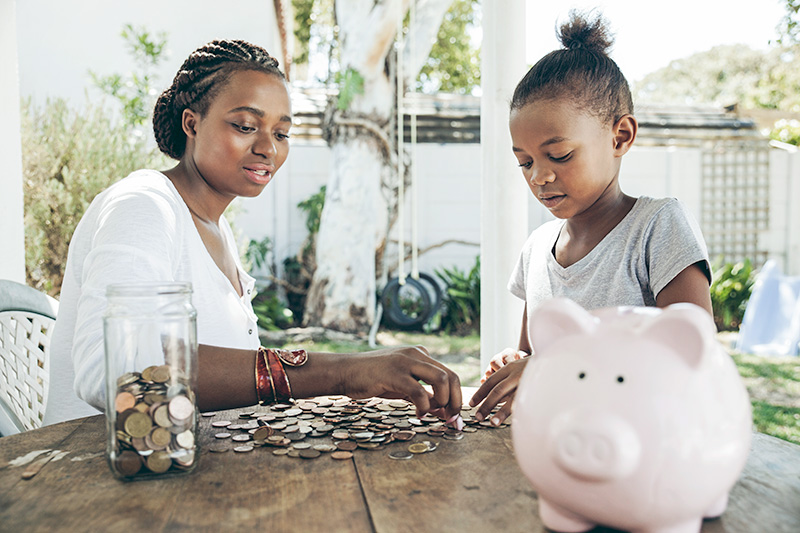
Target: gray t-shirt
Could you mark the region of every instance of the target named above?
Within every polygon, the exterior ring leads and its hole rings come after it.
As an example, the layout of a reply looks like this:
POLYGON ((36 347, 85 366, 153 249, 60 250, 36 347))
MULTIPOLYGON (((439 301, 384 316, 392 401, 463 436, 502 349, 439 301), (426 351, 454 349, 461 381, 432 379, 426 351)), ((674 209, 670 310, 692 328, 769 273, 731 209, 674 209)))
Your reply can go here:
POLYGON ((555 220, 544 224, 532 232, 525 244, 508 284, 511 293, 525 301, 529 312, 544 301, 556 297, 568 297, 589 310, 615 306, 656 306, 655 296, 685 268, 700 262, 710 282, 711 277, 706 246, 697 223, 679 200, 672 198, 659 199, 640 197, 626 216, 598 245, 579 261, 565 268, 557 262, 552 251, 565 220, 555 220))

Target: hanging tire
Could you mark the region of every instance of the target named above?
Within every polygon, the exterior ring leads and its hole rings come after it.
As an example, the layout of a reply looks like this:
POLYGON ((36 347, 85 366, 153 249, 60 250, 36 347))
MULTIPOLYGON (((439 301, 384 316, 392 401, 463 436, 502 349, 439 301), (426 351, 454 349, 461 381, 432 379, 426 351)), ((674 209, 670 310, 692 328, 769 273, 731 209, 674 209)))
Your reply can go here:
POLYGON ((381 301, 383 308, 383 321, 387 326, 405 330, 420 329, 433 315, 434 311, 431 299, 431 291, 427 283, 407 277, 402 286, 398 278, 392 278, 383 289, 381 296, 381 301))
POLYGON ((425 273, 419 273, 419 281, 428 287, 431 298, 431 307, 427 317, 423 323, 423 325, 428 323, 433 317, 442 305, 443 297, 443 292, 441 287, 435 278, 425 273))

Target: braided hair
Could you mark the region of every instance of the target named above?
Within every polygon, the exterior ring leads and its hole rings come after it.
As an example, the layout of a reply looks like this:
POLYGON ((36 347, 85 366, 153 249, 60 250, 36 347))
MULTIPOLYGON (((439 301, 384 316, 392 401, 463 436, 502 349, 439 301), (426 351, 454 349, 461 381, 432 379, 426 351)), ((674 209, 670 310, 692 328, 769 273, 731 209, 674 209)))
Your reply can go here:
POLYGON ((571 10, 570 20, 559 27, 558 38, 564 48, 552 51, 537 62, 517 85, 511 103, 511 110, 517 110, 535 100, 545 100, 559 98, 569 98, 581 108, 605 122, 615 122, 624 115, 633 113, 633 102, 627 81, 617 65, 606 53, 614 42, 608 31, 606 22, 600 14, 592 18, 571 10))
POLYGON ((179 160, 183 156, 186 145, 186 137, 181 125, 183 110, 187 108, 204 115, 219 91, 236 71, 253 70, 275 75, 282 79, 286 79, 279 68, 279 62, 262 48, 241 40, 215 40, 192 52, 177 72, 171 86, 160 95, 155 105, 153 117, 153 127, 156 141, 160 150, 169 157, 179 160))

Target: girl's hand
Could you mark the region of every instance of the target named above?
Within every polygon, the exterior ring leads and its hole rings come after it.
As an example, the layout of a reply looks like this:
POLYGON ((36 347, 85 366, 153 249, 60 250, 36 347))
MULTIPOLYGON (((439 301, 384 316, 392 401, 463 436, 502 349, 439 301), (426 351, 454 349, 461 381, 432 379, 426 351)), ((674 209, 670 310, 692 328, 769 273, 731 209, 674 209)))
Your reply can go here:
POLYGON ((481 379, 481 383, 485 383, 486 380, 498 370, 510 362, 518 360, 528 356, 529 354, 523 351, 514 349, 509 347, 494 356, 491 360, 483 378, 481 379))
POLYGON ((500 403, 505 403, 491 418, 491 423, 496 426, 500 425, 511 413, 514 396, 523 371, 528 360, 524 358, 510 362, 495 372, 483 383, 470 400, 469 404, 473 407, 483 402, 474 416, 481 422, 490 415, 493 408, 500 403))
POLYGON ((462 402, 460 381, 457 375, 442 364, 430 358, 425 348, 421 346, 393 348, 349 355, 340 361, 343 366, 341 383, 342 393, 354 399, 376 397, 405 399, 415 404, 418 417, 430 412, 452 423, 460 416, 462 402), (429 384, 434 392, 429 392, 419 381, 429 384))

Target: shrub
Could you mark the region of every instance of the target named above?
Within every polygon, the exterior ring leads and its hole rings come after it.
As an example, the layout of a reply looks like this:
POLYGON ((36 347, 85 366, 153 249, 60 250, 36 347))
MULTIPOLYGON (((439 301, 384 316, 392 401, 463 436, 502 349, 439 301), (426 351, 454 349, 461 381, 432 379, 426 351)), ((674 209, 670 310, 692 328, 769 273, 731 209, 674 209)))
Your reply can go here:
POLYGON ((475 266, 468 272, 463 272, 455 266, 451 269, 443 268, 434 272, 444 282, 445 286, 440 326, 441 330, 447 333, 453 333, 463 335, 479 331, 480 325, 480 256, 477 256, 475 266))
POLYGON ((100 106, 87 104, 84 110, 71 110, 63 99, 49 101, 41 108, 35 108, 29 100, 24 102, 21 109, 25 222, 25 238, 27 281, 31 286, 56 296, 60 293, 69 242, 80 218, 94 197, 106 187, 139 168, 157 168, 162 165, 163 158, 147 147, 144 139, 132 138, 128 127, 114 122, 100 106))
POLYGON ((745 308, 751 294, 755 276, 754 270, 749 259, 742 262, 721 264, 718 260, 713 267, 713 281, 710 289, 715 322, 719 331, 738 330, 745 312, 745 308))
POLYGON ((275 275, 275 270, 272 241, 269 237, 265 237, 260 241, 250 240, 245 256, 246 265, 267 273, 267 281, 257 284, 257 292, 252 302, 254 312, 258 318, 258 324, 261 328, 269 330, 285 329, 294 325, 294 313, 283 302, 279 295, 279 289, 275 275))

